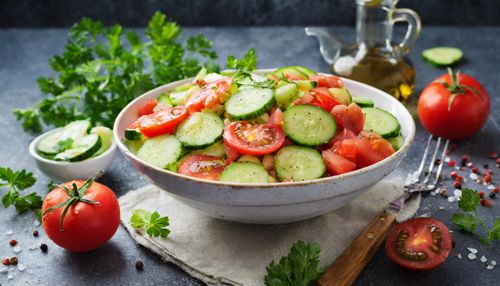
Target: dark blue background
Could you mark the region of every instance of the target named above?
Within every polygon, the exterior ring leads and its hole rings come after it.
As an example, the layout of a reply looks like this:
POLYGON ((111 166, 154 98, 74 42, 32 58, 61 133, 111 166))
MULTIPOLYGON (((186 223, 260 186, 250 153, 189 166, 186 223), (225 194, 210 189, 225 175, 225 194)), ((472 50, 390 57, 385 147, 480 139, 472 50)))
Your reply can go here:
MULTIPOLYGON (((353 25, 355 20, 354 0, 141 0, 84 0, 80 1, 70 0, 0 0, 0 27, 67 27, 83 17, 89 17, 101 20, 107 24, 113 24, 118 22, 125 26, 144 26, 155 11, 160 10, 183 25, 194 26, 207 26, 288 25, 353 25)), ((401 0, 398 6, 414 9, 421 15, 424 25, 500 25, 500 0, 401 0)))

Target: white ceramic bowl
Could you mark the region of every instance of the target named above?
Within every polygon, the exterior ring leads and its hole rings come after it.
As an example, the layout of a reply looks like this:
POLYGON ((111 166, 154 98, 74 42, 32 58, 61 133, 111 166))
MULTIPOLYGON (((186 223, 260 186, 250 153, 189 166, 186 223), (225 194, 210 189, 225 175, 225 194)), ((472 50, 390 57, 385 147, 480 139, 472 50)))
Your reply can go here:
MULTIPOLYGON (((212 217, 226 220, 246 223, 269 224, 293 222, 308 219, 331 211, 341 207, 360 195, 395 169, 404 157, 413 141, 415 133, 415 124, 413 118, 404 106, 389 94, 367 85, 347 79, 343 79, 345 86, 354 94, 374 99, 375 105, 389 111, 396 116, 400 123, 404 141, 402 148, 389 157, 375 164, 346 174, 307 181, 299 182, 261 184, 227 183, 199 179, 179 174, 153 166, 142 160, 129 151, 122 142, 125 130, 137 117, 137 109, 150 99, 187 82, 191 80, 182 80, 159 87, 144 94, 133 101, 124 108, 116 119, 114 127, 114 135, 119 149, 138 172, 153 184, 166 191, 179 201, 212 217)), ((273 70, 260 70, 262 74, 273 70)))
POLYGON ((77 162, 65 162, 50 160, 39 155, 36 151, 36 146, 39 141, 46 136, 60 129, 58 128, 45 133, 39 136, 32 141, 29 147, 30 154, 34 159, 37 166, 44 174, 53 179, 59 181, 68 181, 76 179, 81 179, 85 180, 92 176, 96 175, 101 176, 109 167, 113 161, 116 150, 116 143, 113 139, 111 146, 103 153, 96 157, 77 162))

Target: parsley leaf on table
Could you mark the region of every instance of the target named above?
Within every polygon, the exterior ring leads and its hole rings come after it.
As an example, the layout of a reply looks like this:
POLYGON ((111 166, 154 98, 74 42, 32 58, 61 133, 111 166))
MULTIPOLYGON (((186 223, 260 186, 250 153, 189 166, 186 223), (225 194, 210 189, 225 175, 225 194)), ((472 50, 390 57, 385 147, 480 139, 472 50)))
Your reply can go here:
POLYGON ((159 237, 166 238, 170 234, 170 230, 166 229, 169 225, 169 217, 161 217, 158 212, 152 212, 141 209, 135 209, 130 219, 131 226, 135 229, 141 229, 145 230, 148 235, 152 237, 159 237))
POLYGON ((492 228, 488 227, 477 211, 477 207, 480 202, 480 197, 478 193, 471 189, 467 188, 462 191, 462 195, 459 201, 458 206, 464 212, 454 213, 452 216, 451 220, 460 230, 474 234, 476 234, 477 225, 481 225, 486 232, 487 230, 487 236, 483 237, 480 237, 480 241, 486 244, 490 244, 494 240, 500 240, 500 219, 496 219, 492 228))
POLYGON ((314 243, 305 243, 302 241, 297 241, 292 246, 287 256, 282 257, 278 263, 272 262, 266 267, 267 273, 265 277, 265 286, 284 286, 288 285, 299 286, 305 286, 312 285, 319 278, 322 273, 319 268, 319 258, 320 248, 318 244, 314 243))
POLYGON ((34 185, 36 181, 32 173, 25 170, 17 171, 13 171, 12 169, 4 167, 0 167, 0 188, 5 188, 7 191, 2 198, 2 205, 6 208, 13 204, 19 214, 28 210, 35 210, 40 208, 42 204, 42 199, 35 192, 22 196, 20 192, 34 185))

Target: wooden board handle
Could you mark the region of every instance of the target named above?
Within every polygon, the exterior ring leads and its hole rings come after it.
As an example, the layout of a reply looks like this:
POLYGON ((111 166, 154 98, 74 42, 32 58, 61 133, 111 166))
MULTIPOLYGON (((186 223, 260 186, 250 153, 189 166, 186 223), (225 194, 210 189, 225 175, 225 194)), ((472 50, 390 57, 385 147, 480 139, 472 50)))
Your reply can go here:
POLYGON ((329 286, 333 285, 338 286, 343 286, 352 285, 352 284, 373 256, 384 240, 386 235, 389 231, 397 219, 394 215, 383 213, 373 219, 365 229, 337 259, 318 281, 317 285, 324 286, 329 286))

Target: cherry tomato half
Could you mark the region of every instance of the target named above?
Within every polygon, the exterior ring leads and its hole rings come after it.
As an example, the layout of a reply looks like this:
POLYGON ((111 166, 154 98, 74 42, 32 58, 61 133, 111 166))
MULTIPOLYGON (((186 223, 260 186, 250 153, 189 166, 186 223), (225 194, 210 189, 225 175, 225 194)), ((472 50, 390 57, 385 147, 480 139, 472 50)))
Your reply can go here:
POLYGON ((268 124, 255 124, 245 121, 240 121, 229 124, 225 127, 223 136, 225 144, 227 145, 239 153, 259 156, 275 152, 277 150, 282 146, 285 140, 285 135, 282 130, 278 125, 268 124))
POLYGON ((386 251, 390 259, 395 263, 403 267, 408 269, 420 271, 432 269, 443 263, 449 255, 452 245, 452 239, 449 230, 445 224, 438 220, 433 218, 415 218, 396 225, 388 236, 385 245, 386 251))
POLYGON ((137 116, 140 117, 144 115, 148 115, 153 113, 156 106, 157 106, 158 102, 156 98, 154 98, 148 101, 140 107, 139 108, 137 112, 137 116))
POLYGON ((318 86, 318 87, 333 88, 338 88, 343 87, 343 85, 342 80, 338 77, 331 75, 319 73, 316 75, 310 75, 310 80, 313 81, 317 82, 318 86))
POLYGON ((217 180, 224 169, 226 165, 224 158, 200 154, 194 154, 185 158, 181 163, 178 170, 178 173, 193 177, 211 180, 217 180))
POLYGON ((208 109, 214 106, 223 102, 228 95, 231 88, 231 84, 232 80, 229 78, 223 78, 205 85, 202 89, 192 95, 187 101, 186 106, 191 113, 200 111, 204 109, 208 109))
POLYGON ((153 137, 165 134, 170 134, 174 132, 177 125, 190 115, 185 107, 180 105, 175 107, 165 109, 149 115, 142 116, 137 120, 139 129, 145 136, 149 137, 153 137))

